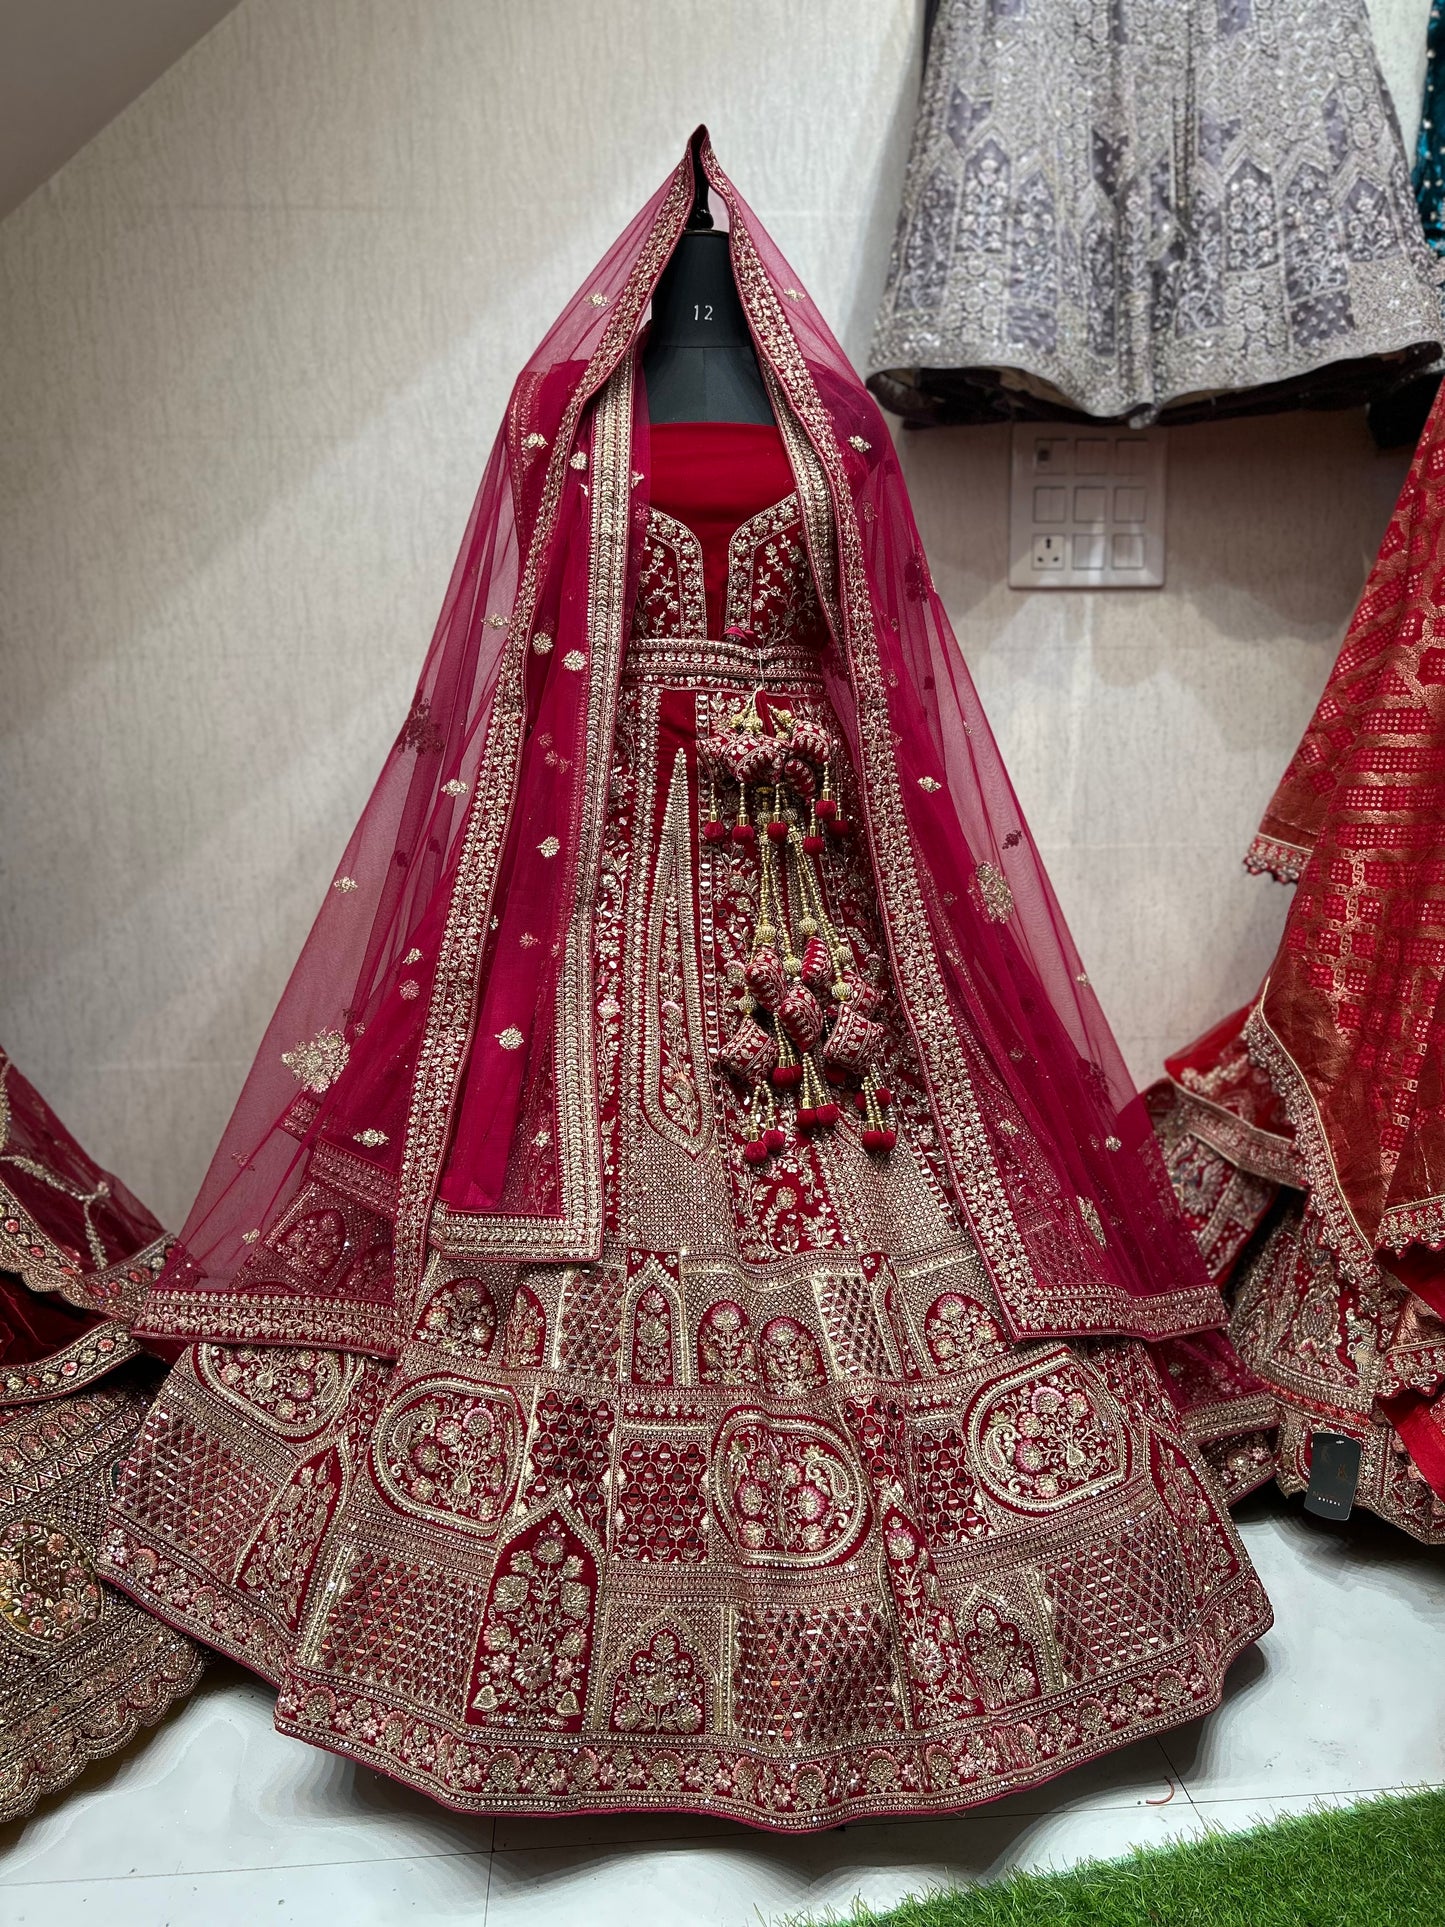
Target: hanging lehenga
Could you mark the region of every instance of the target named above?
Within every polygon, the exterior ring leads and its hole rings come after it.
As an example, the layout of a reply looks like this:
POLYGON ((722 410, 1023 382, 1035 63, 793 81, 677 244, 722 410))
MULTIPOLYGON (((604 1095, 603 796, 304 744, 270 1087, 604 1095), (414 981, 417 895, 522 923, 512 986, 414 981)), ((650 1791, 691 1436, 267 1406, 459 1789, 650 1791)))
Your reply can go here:
POLYGON ((115 1464, 133 1442, 155 1388, 157 1370, 127 1329, 162 1261, 168 1241, 160 1226, 119 1182, 97 1167, 5 1055, 0 1051, 0 1822, 18 1817, 93 1762, 117 1751, 194 1685, 203 1662, 193 1642, 140 1609, 97 1576, 95 1554, 115 1464))
POLYGON ((1438 398, 1327 689, 1262 823, 1248 867, 1298 886, 1280 947, 1260 996, 1168 1062, 1169 1082, 1151 1094, 1174 1182, 1213 1275, 1234 1290, 1233 1334, 1242 1358, 1272 1390, 1281 1414, 1279 1483, 1289 1492, 1307 1486, 1315 1431, 1345 1433, 1363 1444, 1357 1501, 1427 1542, 1445 1543, 1445 650, 1436 638, 1445 554, 1445 404, 1438 398))
POLYGON ((158 1338, 191 1340, 118 1483, 106 1570, 141 1603, 276 1681, 282 1730, 360 1759, 464 1810, 700 1809, 786 1830, 969 1806, 1200 1713, 1270 1613, 1202 1456, 1272 1417, 1218 1333, 1225 1313, 1175 1209, 1151 1131, 1066 933, 929 577, 884 423, 808 299, 703 146, 778 426, 649 425, 637 353, 651 294, 693 200, 684 160, 571 303, 515 386, 418 691, 145 1322, 158 1338))
POLYGON ((1438 268, 1422 236, 1397 122, 1379 70, 1364 0, 1076 0, 1072 6, 945 0, 934 24, 890 271, 869 357, 870 385, 885 404, 913 422, 967 422, 1050 416, 1182 421, 1289 407, 1354 405, 1395 386, 1437 355, 1441 334, 1438 268))

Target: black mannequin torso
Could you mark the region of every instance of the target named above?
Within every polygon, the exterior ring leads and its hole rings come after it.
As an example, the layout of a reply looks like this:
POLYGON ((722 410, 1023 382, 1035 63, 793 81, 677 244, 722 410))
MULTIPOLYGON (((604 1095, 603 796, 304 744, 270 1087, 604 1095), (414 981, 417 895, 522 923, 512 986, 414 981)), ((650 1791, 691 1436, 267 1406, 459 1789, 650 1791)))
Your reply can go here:
POLYGON ((653 297, 651 330, 642 360, 652 423, 727 422, 771 424, 774 419, 732 271, 727 236, 708 227, 690 225, 681 237, 660 278, 653 297))

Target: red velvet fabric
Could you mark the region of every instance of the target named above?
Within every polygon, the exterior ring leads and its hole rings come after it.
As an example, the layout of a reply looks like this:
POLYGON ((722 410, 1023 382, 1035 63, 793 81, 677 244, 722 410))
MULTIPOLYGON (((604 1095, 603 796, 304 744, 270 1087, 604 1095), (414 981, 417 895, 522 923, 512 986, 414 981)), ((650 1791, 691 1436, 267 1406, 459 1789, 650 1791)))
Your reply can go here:
POLYGON ((771 424, 681 423, 656 425, 651 428, 652 505, 690 528, 702 543, 709 636, 718 637, 722 631, 729 540, 743 522, 793 493, 794 479, 779 430, 771 424))

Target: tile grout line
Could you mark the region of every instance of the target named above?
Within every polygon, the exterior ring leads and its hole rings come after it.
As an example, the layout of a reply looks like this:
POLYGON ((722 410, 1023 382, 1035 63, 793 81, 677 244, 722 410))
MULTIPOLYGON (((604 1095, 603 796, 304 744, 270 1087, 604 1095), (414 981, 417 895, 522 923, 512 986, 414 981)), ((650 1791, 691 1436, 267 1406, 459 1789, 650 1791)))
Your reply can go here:
POLYGON ((139 1870, 133 1869, 123 1873, 81 1874, 50 1879, 10 1880, 0 1877, 0 1891, 58 1888, 74 1885, 96 1885, 155 1880, 230 1878, 269 1873, 284 1874, 335 1868, 400 1866, 409 1864, 428 1865, 438 1861, 487 1860, 490 1868, 490 1848, 476 1848, 434 1853, 396 1854, 377 1857, 326 1859, 279 1863, 273 1861, 244 1866, 139 1870))
POLYGON ((1156 1735, 1156 1742, 1168 1768, 1169 1776, 1177 1791, 1183 1793, 1187 1807, 1192 1813, 1199 1811, 1183 1775, 1177 1767, 1167 1749, 1163 1735, 1156 1735))

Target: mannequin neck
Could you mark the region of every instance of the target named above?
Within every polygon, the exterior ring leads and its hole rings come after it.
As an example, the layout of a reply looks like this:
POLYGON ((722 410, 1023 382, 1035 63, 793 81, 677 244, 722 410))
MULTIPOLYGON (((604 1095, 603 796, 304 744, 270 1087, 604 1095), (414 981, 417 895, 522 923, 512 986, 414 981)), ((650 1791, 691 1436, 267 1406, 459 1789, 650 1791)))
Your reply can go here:
POLYGON ((660 279, 653 297, 651 330, 643 358, 650 419, 657 424, 708 421, 772 424, 774 419, 731 267, 727 235, 716 231, 695 230, 683 233, 660 279))

